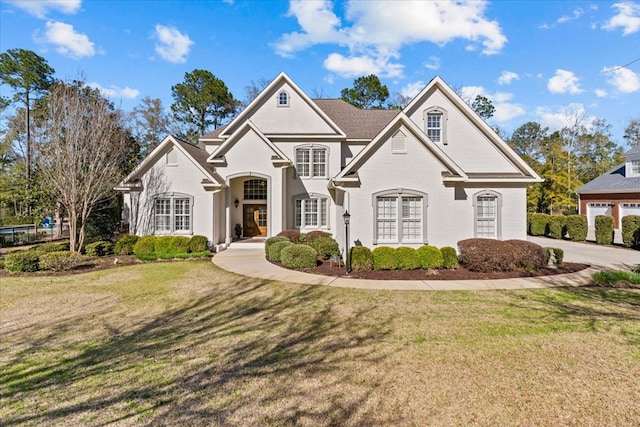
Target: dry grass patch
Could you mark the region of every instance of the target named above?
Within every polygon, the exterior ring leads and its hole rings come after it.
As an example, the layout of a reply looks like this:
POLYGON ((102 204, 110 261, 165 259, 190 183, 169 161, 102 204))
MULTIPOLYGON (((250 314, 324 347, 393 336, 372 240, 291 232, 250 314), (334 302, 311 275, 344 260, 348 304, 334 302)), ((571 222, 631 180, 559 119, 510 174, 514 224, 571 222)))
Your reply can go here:
POLYGON ((330 425, 635 425, 640 416, 640 290, 629 289, 582 288, 479 292, 403 292, 339 289, 250 279, 222 271, 210 263, 188 262, 137 265, 69 277, 8 278, 0 283, 2 339, 0 343, 0 417, 5 425, 330 425))

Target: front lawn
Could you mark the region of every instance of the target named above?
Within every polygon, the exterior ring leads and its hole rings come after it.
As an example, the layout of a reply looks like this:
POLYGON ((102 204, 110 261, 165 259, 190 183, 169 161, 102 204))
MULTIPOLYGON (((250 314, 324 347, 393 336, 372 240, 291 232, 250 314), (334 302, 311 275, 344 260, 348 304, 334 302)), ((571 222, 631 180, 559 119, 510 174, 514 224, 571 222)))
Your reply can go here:
POLYGON ((292 284, 247 278, 224 272, 211 263, 188 261, 134 265, 68 276, 2 277, 0 284, 0 419, 3 425, 329 425, 577 425, 637 425, 640 414, 640 289, 582 288, 472 292, 418 292, 357 290, 292 284))

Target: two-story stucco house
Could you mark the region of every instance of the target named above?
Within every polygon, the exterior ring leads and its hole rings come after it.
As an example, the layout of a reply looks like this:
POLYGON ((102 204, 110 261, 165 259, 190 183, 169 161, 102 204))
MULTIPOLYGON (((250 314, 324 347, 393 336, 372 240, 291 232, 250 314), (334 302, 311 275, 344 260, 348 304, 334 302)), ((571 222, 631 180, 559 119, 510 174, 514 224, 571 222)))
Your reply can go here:
POLYGON ((361 110, 339 99, 310 99, 286 74, 281 73, 230 123, 201 138, 198 148, 169 135, 117 188, 124 193, 124 216, 132 234, 206 235, 216 250, 224 249, 236 239, 236 228, 242 237, 273 236, 286 229, 297 229, 304 233, 316 230, 328 231, 343 245, 345 241, 344 212, 350 212, 350 244, 401 246, 417 246, 427 243, 441 247, 469 238, 526 239, 526 185, 542 180, 442 79, 435 77, 404 110, 361 110))

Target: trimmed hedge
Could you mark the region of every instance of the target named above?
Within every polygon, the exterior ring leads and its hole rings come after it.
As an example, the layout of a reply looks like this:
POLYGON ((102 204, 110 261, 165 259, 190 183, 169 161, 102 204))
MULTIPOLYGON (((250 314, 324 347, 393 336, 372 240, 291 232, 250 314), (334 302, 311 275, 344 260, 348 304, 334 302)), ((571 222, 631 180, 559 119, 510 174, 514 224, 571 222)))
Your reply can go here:
POLYGON ((613 243, 613 238, 614 220, 613 216, 609 215, 596 215, 595 220, 595 230, 596 244, 609 245, 613 243))
POLYGON ((530 229, 531 235, 536 236, 545 236, 547 233, 550 215, 542 213, 535 213, 531 215, 531 225, 530 229))
POLYGON ((634 248, 640 249, 640 215, 630 215, 622 217, 622 237, 624 246, 634 248))
POLYGON ((373 260, 374 270, 395 270, 398 268, 396 259, 395 254, 395 249, 390 247, 385 246, 381 246, 375 248, 372 252, 373 256, 373 260))
POLYGON ((209 251, 209 242, 207 237, 200 235, 195 235, 190 238, 189 244, 189 251, 195 253, 209 251))
POLYGON ((268 259, 272 262, 281 262, 281 251, 286 247, 293 244, 292 242, 287 240, 288 241, 282 241, 276 242, 271 245, 269 249, 268 255, 268 259))
POLYGON ((459 263, 458 256, 455 248, 448 246, 440 248, 440 250, 443 257, 443 267, 447 269, 454 269, 458 267, 459 263))
POLYGON ((555 239, 563 239, 566 233, 567 229, 566 225, 567 221, 566 216, 562 215, 550 215, 548 223, 548 234, 547 232, 548 237, 555 239))
POLYGON ((154 252, 159 253, 166 253, 171 251, 172 240, 174 236, 165 235, 161 236, 156 236, 156 239, 154 243, 154 252))
POLYGON ((266 239, 264 247, 265 247, 265 254, 268 258, 270 246, 271 247, 274 243, 285 241, 289 241, 288 237, 282 236, 274 236, 267 239, 266 239))
POLYGON ((287 245, 285 244, 280 253, 281 262, 284 267, 294 269, 300 269, 316 267, 318 254, 315 249, 308 245, 299 244, 297 245, 291 244, 287 245))
POLYGON ((137 256, 141 254, 149 254, 155 252, 155 248, 157 237, 153 235, 149 235, 147 236, 143 236, 139 238, 136 242, 133 247, 133 253, 137 256))
POLYGON ((186 253, 190 252, 190 244, 191 238, 186 236, 173 236, 170 242, 170 251, 174 254, 182 253, 186 253))
POLYGON ((40 256, 39 263, 39 267, 41 270, 64 271, 72 269, 77 266, 82 260, 82 255, 72 251, 59 251, 57 252, 52 252, 44 253, 40 256))
POLYGON ((36 251, 28 250, 29 251, 14 252, 6 255, 4 262, 4 267, 10 274, 18 273, 39 271, 39 261, 41 254, 36 251))
POLYGON ((356 246, 351 248, 351 266, 352 270, 357 271, 364 271, 373 270, 374 264, 374 260, 372 251, 368 248, 364 246, 356 246))
POLYGON ((54 252, 65 251, 69 250, 69 242, 61 242, 57 243, 52 242, 48 243, 44 243, 39 245, 34 248, 37 251, 41 253, 54 252))
POLYGON ((115 245, 114 250, 115 255, 130 255, 134 254, 134 246, 139 239, 139 236, 135 235, 125 235, 118 240, 115 245))
POLYGON ((401 270, 414 270, 420 268, 420 259, 415 249, 410 247, 399 247, 395 249, 395 256, 397 268, 401 270))
POLYGON ((547 256, 544 248, 541 246, 531 242, 523 240, 518 240, 517 239, 505 241, 513 246, 516 264, 516 266, 528 270, 537 270, 545 267, 547 263, 547 256))
POLYGON ((113 243, 106 241, 100 241, 92 243, 85 245, 85 254, 88 256, 97 256, 99 257, 109 255, 113 253, 113 243))
POLYGON ((588 224, 586 216, 582 215, 569 215, 566 219, 567 234, 569 235, 570 240, 575 241, 585 241, 587 236, 588 228, 588 224))
POLYGON ((339 256, 341 252, 338 244, 333 238, 329 237, 317 237, 310 243, 305 241, 305 244, 311 247, 316 251, 318 255, 324 259, 328 259, 332 256, 339 256))
MULTIPOLYGON (((434 246, 424 245, 417 249, 417 254, 419 259, 420 267, 424 269, 436 269, 442 267, 444 263, 444 259, 443 254, 441 250, 434 246)), ((456 265, 457 263, 457 257, 456 259, 456 265)), ((455 248, 454 251, 455 254, 455 248)))
POLYGON ((517 264, 517 258, 514 252, 514 246, 507 242, 498 240, 490 239, 472 238, 458 242, 460 253, 459 259, 461 264, 471 271, 482 272, 507 271, 513 270, 517 264))
POLYGON ((287 238, 290 242, 294 243, 298 243, 300 240, 300 233, 298 230, 292 229, 287 229, 289 230, 284 230, 280 232, 277 236, 283 236, 287 238))
POLYGON ((331 237, 331 234, 323 231, 317 230, 316 231, 312 231, 308 233, 301 236, 300 239, 305 243, 310 245, 313 247, 312 243, 317 239, 320 238, 324 238, 331 237))

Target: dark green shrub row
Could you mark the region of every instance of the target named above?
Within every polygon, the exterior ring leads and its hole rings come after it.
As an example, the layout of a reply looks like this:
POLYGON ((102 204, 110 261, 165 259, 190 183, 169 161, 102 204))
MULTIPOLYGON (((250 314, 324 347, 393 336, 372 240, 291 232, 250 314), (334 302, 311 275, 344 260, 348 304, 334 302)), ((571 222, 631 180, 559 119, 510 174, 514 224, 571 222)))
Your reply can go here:
POLYGON ((609 245, 613 243, 614 231, 614 220, 613 216, 609 215, 596 215, 595 220, 595 235, 597 244, 609 245))
POLYGON ((455 248, 448 246, 440 249, 443 257, 443 267, 446 269, 454 269, 458 267, 459 262, 457 252, 455 248))
POLYGON ((548 231, 547 236, 551 238, 558 239, 563 239, 567 232, 567 217, 563 215, 550 215, 548 219, 548 231))
POLYGON ((459 241, 458 245, 460 252, 460 263, 466 268, 472 271, 483 272, 506 271, 510 271, 517 268, 523 268, 529 270, 533 270, 542 268, 546 265, 547 257, 545 250, 540 246, 531 242, 520 240, 503 241, 491 239, 479 239, 475 238, 459 241))
MULTIPOLYGON (((133 254, 141 260, 158 259, 169 259, 174 258, 181 254, 187 254, 191 252, 203 252, 208 250, 208 239, 203 236, 194 236, 190 238, 185 236, 156 236, 151 235, 147 236, 143 236, 136 240, 133 246, 133 254), (193 249, 200 249, 194 251, 193 249)), ((127 243, 120 246, 121 251, 127 250, 131 242, 127 240, 127 243)))
MULTIPOLYGON (((455 268, 458 264, 458 259, 455 249, 451 247, 446 247, 441 250, 434 246, 424 245, 417 249, 406 247, 393 248, 384 246, 377 247, 371 253, 371 260, 374 270, 395 270, 399 269, 403 270, 447 268, 455 268), (445 252, 446 254, 446 264, 445 261, 445 252)), ((368 259, 365 250, 359 249, 358 256, 362 261, 358 260, 358 268, 355 268, 352 260, 352 267, 354 270, 361 269, 367 269, 360 266, 361 262, 364 266, 368 265, 368 259)))
POLYGON ((85 255, 90 256, 97 256, 99 257, 113 254, 113 243, 106 241, 99 241, 85 245, 85 255))
POLYGON ((133 251, 134 246, 139 239, 139 236, 135 235, 125 235, 119 239, 116 243, 114 249, 114 253, 117 255, 134 255, 134 249, 133 251))
MULTIPOLYGON (((285 243, 280 253, 281 262, 284 267, 294 269, 314 268, 317 264, 318 252, 312 247, 308 245, 295 245, 290 243, 288 244, 285 243)), ((273 246, 276 246, 284 243, 280 242, 273 246)))
POLYGON ((550 215, 542 213, 535 213, 530 216, 531 221, 529 229, 531 235, 536 236, 544 236, 547 234, 548 228, 549 219, 550 215))
POLYGON ((571 241, 585 241, 587 236, 588 228, 588 224, 586 216, 582 215, 568 215, 566 221, 567 233, 571 241))
POLYGON ((434 269, 442 267, 444 264, 444 258, 441 250, 434 246, 424 245, 417 249, 420 267, 423 269, 434 269))
POLYGON ((622 218, 622 237, 624 246, 633 248, 640 249, 640 215, 629 215, 622 218))
POLYGON ((4 264, 4 268, 11 274, 25 272, 31 272, 38 271, 39 265, 40 253, 32 250, 15 252, 6 255, 4 264))
POLYGON ((351 266, 352 270, 357 271, 362 271, 373 270, 374 266, 374 260, 372 251, 368 248, 364 246, 356 246, 351 249, 351 266))
POLYGON ((529 234, 535 236, 545 236, 556 239, 562 239, 567 236, 573 241, 582 241, 586 240, 588 228, 586 216, 580 215, 552 215, 541 213, 529 213, 527 216, 527 229, 529 234))
POLYGON ((316 237, 310 241, 305 240, 305 245, 309 245, 311 247, 316 251, 318 255, 324 259, 328 259, 333 256, 339 256, 341 253, 338 243, 334 239, 330 237, 320 236, 322 237, 316 237))

